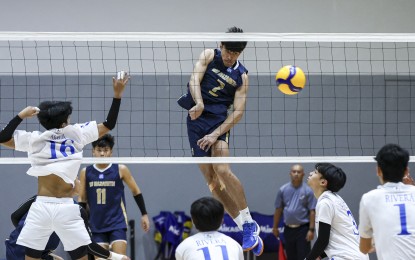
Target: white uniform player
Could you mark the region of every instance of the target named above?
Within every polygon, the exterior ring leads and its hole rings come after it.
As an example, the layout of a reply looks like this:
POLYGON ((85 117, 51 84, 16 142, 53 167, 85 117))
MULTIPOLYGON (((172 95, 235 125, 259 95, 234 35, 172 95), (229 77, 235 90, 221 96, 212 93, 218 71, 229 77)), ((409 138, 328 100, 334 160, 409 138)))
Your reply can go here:
POLYGON ((359 248, 359 234, 356 222, 349 208, 345 202, 337 193, 343 188, 346 183, 347 177, 342 169, 330 163, 316 163, 314 171, 310 172, 307 182, 313 191, 317 199, 316 212, 316 228, 318 235, 310 253, 307 255, 306 260, 314 260, 325 254, 332 260, 369 260, 368 255, 362 254, 359 248))
POLYGON ((326 191, 321 194, 318 200, 316 208, 316 229, 318 233, 319 221, 331 225, 330 239, 328 245, 324 251, 330 259, 337 260, 341 259, 360 260, 369 259, 368 255, 362 254, 359 250, 359 234, 357 225, 349 208, 342 198, 337 194, 330 191, 326 191))
MULTIPOLYGON (((15 149, 18 151, 27 152, 31 163, 31 167, 27 173, 32 176, 46 176, 52 173, 62 178, 65 182, 73 185, 82 161, 84 146, 98 139, 98 130, 96 122, 92 121, 84 124, 69 125, 63 128, 47 130, 43 133, 38 131, 28 132, 20 130, 15 131, 14 135, 15 149)), ((38 196, 32 206, 26 220, 27 224, 19 236, 17 244, 38 250, 43 250, 47 243, 51 234, 55 231, 63 243, 65 251, 71 251, 81 246, 91 243, 89 235, 83 224, 78 205, 74 203, 72 198, 58 198, 42 196, 38 196), (30 223, 43 223, 50 223, 41 228, 30 223), (65 223, 65 219, 69 221, 65 223)))
POLYGON ((374 238, 374 242, 376 249, 376 253, 379 260, 400 259, 415 259, 415 187, 398 182, 398 183, 387 182, 383 185, 378 186, 378 188, 363 195, 360 203, 359 226, 360 236, 363 238, 374 238))
POLYGON ((92 121, 82 124, 69 125, 63 128, 57 129, 53 129, 42 132, 36 131, 30 132, 19 130, 15 131, 14 136, 15 146, 15 150, 29 153, 28 157, 31 162, 31 167, 26 174, 37 177, 49 175, 52 173, 62 178, 65 182, 73 185, 78 173, 83 157, 83 147, 88 144, 98 139, 98 130, 96 121, 92 121))
POLYGON ((189 237, 182 242, 178 247, 175 254, 176 260, 191 260, 195 259, 206 260, 244 260, 243 254, 242 247, 233 239, 217 231, 211 231, 209 232, 200 232, 194 235, 189 237))
POLYGON ((39 104, 39 108, 29 106, 18 113, 0 132, 0 144, 19 151, 27 152, 32 165, 27 174, 38 177, 38 195, 36 200, 31 206, 23 228, 17 241, 18 244, 26 247, 25 253, 28 258, 39 259, 51 234, 55 231, 63 243, 65 251, 68 251, 73 259, 83 258, 86 254, 86 247, 91 241, 80 213, 79 207, 72 200, 74 184, 82 159, 83 146, 94 141, 111 130, 115 127, 121 102, 121 97, 129 78, 124 74, 122 79, 113 79, 114 98, 105 123, 98 124, 94 121, 83 124, 69 125, 69 117, 72 112, 71 102, 61 101, 44 101, 39 104), (37 115, 40 124, 47 130, 43 132, 35 131, 31 132, 16 130, 23 119, 30 118, 37 115))

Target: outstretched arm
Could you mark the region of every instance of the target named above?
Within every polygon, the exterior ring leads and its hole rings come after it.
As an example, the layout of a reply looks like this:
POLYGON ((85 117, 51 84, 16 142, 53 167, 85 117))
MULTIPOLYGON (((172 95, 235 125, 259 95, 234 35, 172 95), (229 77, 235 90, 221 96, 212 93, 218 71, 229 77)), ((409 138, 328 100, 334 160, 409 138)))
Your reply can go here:
POLYGON ((202 113, 204 109, 204 104, 203 99, 201 93, 201 88, 200 84, 203 78, 207 68, 208 64, 213 60, 214 56, 214 50, 210 49, 206 49, 200 54, 199 59, 196 63, 189 82, 189 89, 192 96, 196 105, 189 110, 189 115, 192 121, 193 120, 197 119, 202 113))
POLYGON ((125 87, 130 78, 129 76, 125 76, 124 78, 118 79, 117 77, 117 79, 113 77, 113 84, 114 96, 110 110, 109 110, 107 118, 105 122, 98 124, 98 131, 99 137, 101 137, 107 133, 115 127, 118 116, 119 111, 121 102, 121 98, 123 93, 125 89, 125 87))
POLYGON ((227 132, 240 121, 245 111, 246 101, 249 83, 248 76, 245 72, 242 76, 243 83, 241 87, 239 87, 235 94, 233 106, 234 108, 233 113, 229 114, 225 121, 211 133, 198 140, 197 144, 198 144, 200 148, 206 151, 210 149, 210 148, 217 140, 217 138, 227 132))
POLYGON ((36 107, 30 106, 28 106, 16 115, 3 129, 0 133, 0 144, 6 147, 13 149, 15 148, 15 145, 13 137, 14 132, 22 121, 23 119, 32 117, 38 114, 40 110, 36 107))
POLYGON ((142 217, 141 218, 141 226, 143 230, 143 231, 148 232, 150 227, 149 219, 148 216, 143 196, 138 186, 129 169, 124 165, 120 164, 119 166, 119 170, 121 179, 125 182, 131 191, 136 202, 138 207, 139 207, 142 217))

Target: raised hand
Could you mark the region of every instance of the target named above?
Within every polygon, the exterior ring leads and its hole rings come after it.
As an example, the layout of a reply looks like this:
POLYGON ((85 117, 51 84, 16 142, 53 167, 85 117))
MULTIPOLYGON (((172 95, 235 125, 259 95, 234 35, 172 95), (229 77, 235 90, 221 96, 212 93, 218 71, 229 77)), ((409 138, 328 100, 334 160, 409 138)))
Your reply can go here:
POLYGON ((18 116, 22 119, 29 118, 34 116, 38 114, 40 110, 39 109, 39 108, 33 106, 29 106, 25 108, 20 112, 19 112, 18 116))
POLYGON ((129 81, 130 77, 127 73, 123 72, 119 72, 117 76, 117 78, 113 77, 113 84, 114 94, 114 98, 121 98, 126 86, 127 82, 129 81))

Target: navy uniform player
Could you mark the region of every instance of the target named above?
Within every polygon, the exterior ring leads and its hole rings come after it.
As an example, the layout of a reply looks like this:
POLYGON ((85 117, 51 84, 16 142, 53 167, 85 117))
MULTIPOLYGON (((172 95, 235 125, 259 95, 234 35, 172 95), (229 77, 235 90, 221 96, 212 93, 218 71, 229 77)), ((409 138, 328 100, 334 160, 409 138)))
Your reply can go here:
MULTIPOLYGON (((142 193, 127 166, 120 164, 95 164, 82 169, 80 173, 80 183, 81 181, 80 195, 78 199, 81 205, 87 204, 89 208, 89 221, 94 241, 98 243, 106 249, 110 249, 114 252, 125 255, 127 248, 127 215, 125 205, 124 182, 129 187, 141 212, 141 226, 146 233, 149 229, 149 221, 142 193)), ((93 148, 92 151, 93 157, 111 157, 114 144, 114 137, 109 134, 107 134, 92 143, 93 148)))
POLYGON ((87 247, 91 242, 88 232, 80 215, 79 206, 75 204, 72 197, 74 184, 83 156, 83 146, 94 141, 115 127, 121 101, 122 94, 128 81, 128 77, 113 78, 114 99, 105 122, 98 124, 94 121, 71 125, 69 117, 72 112, 71 102, 57 101, 45 101, 40 103, 39 108, 29 106, 19 112, 0 133, 0 141, 1 145, 20 151, 27 152, 32 165, 26 174, 38 177, 38 191, 36 200, 31 206, 24 226, 16 243, 26 247, 25 251, 26 259, 39 259, 52 233, 56 232, 63 244, 65 251, 68 251, 72 259, 86 259, 87 247), (47 130, 43 132, 37 131, 29 132, 22 130, 16 130, 23 119, 32 117, 37 115, 40 124, 47 130))
MULTIPOLYGON (((220 49, 206 49, 201 53, 192 73, 188 86, 188 93, 182 96, 178 101, 179 105, 188 110, 187 124, 188 134, 192 155, 196 157, 210 156, 215 157, 224 157, 229 156, 229 148, 228 141, 231 128, 237 124, 244 114, 248 89, 248 71, 238 59, 248 42, 221 42, 220 49), (233 111, 227 112, 233 105, 233 111)), ((242 246, 244 250, 252 250, 255 255, 262 255, 263 243, 259 235, 259 226, 252 219, 245 196, 243 187, 241 183, 231 170, 229 164, 200 164, 199 167, 202 172, 213 195, 222 202, 226 210, 232 217, 237 225, 243 232, 243 242, 242 246)), ((228 29, 228 33, 243 33, 242 29, 235 27, 228 29)))
POLYGON ((224 218, 224 207, 219 201, 211 197, 205 197, 199 199, 192 203, 190 212, 192 220, 195 226, 199 231, 198 233, 183 240, 176 249, 175 256, 175 260, 189 260, 198 259, 211 260, 209 259, 222 260, 232 259, 235 260, 244 260, 243 253, 241 246, 233 239, 224 234, 217 231, 220 227, 224 218))
POLYGON ((361 198, 359 212, 360 250, 365 253, 370 252, 373 248, 373 241, 375 246, 378 260, 389 259, 415 259, 415 187, 411 185, 405 185, 402 180, 411 184, 408 166, 409 154, 406 150, 395 144, 387 144, 380 149, 375 158, 377 162, 377 176, 381 184, 378 188, 365 193, 361 198))

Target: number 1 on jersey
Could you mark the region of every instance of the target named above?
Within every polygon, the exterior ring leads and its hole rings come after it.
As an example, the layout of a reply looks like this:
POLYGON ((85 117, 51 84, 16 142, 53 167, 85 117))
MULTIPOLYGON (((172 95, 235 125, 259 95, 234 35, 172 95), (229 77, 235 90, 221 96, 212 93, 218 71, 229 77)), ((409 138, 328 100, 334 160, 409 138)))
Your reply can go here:
POLYGON ((401 228, 401 232, 397 235, 408 235, 412 234, 408 232, 407 229, 406 212, 405 204, 396 204, 393 206, 398 206, 399 208, 400 218, 401 228))

